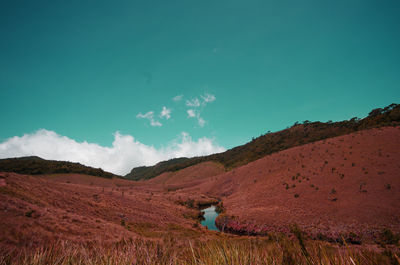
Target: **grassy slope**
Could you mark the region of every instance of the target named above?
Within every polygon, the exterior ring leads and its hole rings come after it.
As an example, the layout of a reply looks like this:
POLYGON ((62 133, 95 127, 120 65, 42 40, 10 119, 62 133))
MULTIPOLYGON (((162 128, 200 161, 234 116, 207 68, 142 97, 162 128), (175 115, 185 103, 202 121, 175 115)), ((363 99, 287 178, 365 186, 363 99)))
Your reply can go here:
POLYGON ((400 105, 393 104, 383 109, 376 109, 370 112, 369 116, 361 120, 354 118, 348 121, 321 123, 323 122, 310 122, 306 121, 302 124, 296 124, 289 128, 278 132, 265 134, 244 145, 236 147, 225 152, 202 157, 173 159, 168 161, 161 162, 154 166, 135 168, 128 174, 124 177, 135 180, 144 179, 149 179, 169 171, 176 171, 206 161, 213 161, 218 162, 225 166, 228 170, 241 166, 265 156, 274 153, 297 146, 337 136, 348 134, 352 132, 373 128, 400 124, 400 105))
MULTIPOLYGON (((219 192, 223 184, 215 178, 222 178, 215 175, 224 168, 217 169, 214 163, 209 162, 190 168, 188 172, 180 171, 149 181, 135 182, 119 179, 111 179, 69 174, 45 176, 21 176, 10 172, 0 177, 6 185, 0 187, 0 264, 218 264, 399 264, 399 249, 392 245, 370 248, 366 244, 360 248, 353 246, 342 247, 324 242, 304 240, 300 234, 293 240, 281 235, 270 233, 268 237, 240 237, 210 232, 195 226, 195 210, 178 204, 179 199, 184 201, 195 196, 202 198, 201 192, 195 192, 184 188, 174 191, 165 190, 164 185, 175 184, 184 180, 190 183, 198 179, 199 174, 209 170, 208 174, 199 179, 208 182, 219 192)), ((308 172, 310 165, 300 154, 312 154, 307 148, 314 148, 312 160, 320 158, 318 170, 325 160, 329 160, 329 164, 323 174, 330 178, 337 178, 338 182, 346 181, 351 175, 346 174, 343 180, 339 178, 342 169, 339 165, 331 165, 332 160, 328 159, 334 151, 338 154, 346 151, 347 166, 368 177, 367 188, 371 183, 374 171, 367 166, 368 174, 364 173, 363 165, 359 162, 353 167, 350 152, 356 155, 367 132, 362 131, 360 139, 351 135, 345 136, 351 142, 329 139, 320 148, 314 147, 318 144, 298 147, 266 157, 266 159, 279 159, 288 163, 292 160, 291 173, 282 175, 285 179, 279 179, 278 188, 295 200, 299 200, 299 205, 303 207, 301 201, 308 189, 313 192, 307 180, 301 175, 302 183, 298 183, 298 179, 292 180, 292 175, 303 169, 308 172), (304 184, 303 190, 290 189, 286 190, 283 181, 296 183, 298 189, 304 184), (343 150, 337 148, 343 143, 347 147, 353 146, 351 150, 343 150), (299 191, 300 197, 296 199, 292 195, 299 191), (298 149, 297 155, 289 152, 298 149), (331 172, 334 166, 339 172, 331 172)), ((267 183, 270 168, 261 160, 257 160, 266 170, 248 164, 225 174, 236 174, 233 184, 240 184, 259 189, 248 192, 246 196, 240 196, 227 186, 228 191, 233 191, 232 196, 226 206, 237 203, 245 198, 262 203, 268 196, 260 191, 268 191, 267 183), (266 195, 259 199, 256 194, 266 195)), ((336 187, 338 202, 330 202, 331 185, 325 191, 319 182, 320 191, 327 195, 327 203, 340 203, 344 199, 343 189, 336 187)), ((379 148, 386 159, 388 153, 386 147, 367 149, 379 156, 379 148)), ((373 189, 369 188, 367 193, 359 192, 358 180, 354 186, 359 194, 357 196, 372 196, 373 189)), ((388 128, 384 128, 375 136, 383 140, 387 138, 380 134, 388 128)), ((272 160, 270 164, 276 167, 282 166, 276 160, 272 160)), ((389 158, 397 165, 392 151, 389 158)), ((376 161, 381 164, 390 165, 389 161, 376 161)), ((391 174, 385 168, 385 174, 380 176, 386 177, 391 174)), ((392 191, 396 192, 398 185, 393 185, 392 191)), ((284 165, 281 170, 287 170, 288 166, 284 165)), ((388 192, 383 185, 379 185, 384 191, 388 192)), ((366 154, 367 159, 374 157, 366 154)), ((383 145, 377 141, 375 145, 383 145)))
POLYGON ((161 189, 156 190, 153 186, 144 187, 139 183, 117 178, 109 179, 86 175, 72 174, 40 175, 41 176, 21 175, 14 173, 0 173, 0 179, 4 183, 0 188, 0 249, 9 247, 39 247, 54 243, 58 240, 65 240, 77 243, 89 242, 99 244, 118 241, 122 239, 136 238, 142 236, 149 239, 158 238, 167 233, 177 237, 181 234, 187 232, 188 237, 196 233, 200 234, 200 228, 191 230, 192 226, 197 222, 196 216, 199 212, 176 203, 175 198, 171 198, 161 189))
POLYGON ((288 149, 265 157, 233 170, 217 176, 215 181, 206 182, 190 189, 192 193, 201 192, 222 198, 228 216, 234 216, 229 224, 233 230, 243 234, 256 234, 264 229, 268 231, 288 231, 291 224, 296 223, 304 230, 315 237, 319 234, 329 238, 340 239, 342 235, 352 233, 360 236, 360 241, 367 238, 375 240, 384 228, 390 229, 396 233, 400 233, 399 211, 400 207, 399 179, 400 159, 400 126, 366 130, 288 149))

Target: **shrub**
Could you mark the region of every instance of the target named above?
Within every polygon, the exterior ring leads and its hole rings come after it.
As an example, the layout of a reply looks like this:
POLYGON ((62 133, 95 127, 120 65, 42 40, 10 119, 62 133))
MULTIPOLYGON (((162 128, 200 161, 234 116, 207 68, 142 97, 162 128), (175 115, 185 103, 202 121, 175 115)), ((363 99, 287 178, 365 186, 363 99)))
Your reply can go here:
POLYGON ((36 210, 30 210, 26 212, 25 215, 25 216, 31 218, 29 217, 33 217, 32 216, 35 211, 36 210))
POLYGON ((189 199, 184 203, 190 208, 194 208, 194 199, 189 199))
POLYGON ((381 239, 383 243, 393 245, 398 243, 400 239, 400 235, 398 234, 394 234, 391 230, 386 228, 386 229, 383 230, 381 234, 381 239))

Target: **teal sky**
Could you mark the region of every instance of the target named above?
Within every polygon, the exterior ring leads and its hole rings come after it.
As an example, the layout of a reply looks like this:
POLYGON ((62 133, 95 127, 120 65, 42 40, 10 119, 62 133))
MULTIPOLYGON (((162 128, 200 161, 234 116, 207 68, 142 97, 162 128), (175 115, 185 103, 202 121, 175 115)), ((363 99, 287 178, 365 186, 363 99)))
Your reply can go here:
POLYGON ((185 131, 194 139, 202 137, 214 138, 219 145, 229 149, 263 133, 283 129, 296 121, 313 120, 340 120, 366 116, 371 109, 400 102, 400 1, 341 0, 269 1, 204 0, 200 1, 87 1, 5 1, 0 2, 0 143, 11 137, 33 132, 43 128, 73 139, 110 146, 117 130, 148 145, 163 146, 185 131), (206 94, 215 95, 216 100, 202 107, 200 114, 205 123, 202 128, 195 118, 188 118, 186 101, 206 94), (149 120, 136 117, 140 113, 144 114, 154 110, 154 116, 163 126, 151 126, 149 120), (171 119, 161 119, 158 115, 164 106, 171 110, 171 119), (179 94, 184 96, 178 103, 171 99, 179 94))

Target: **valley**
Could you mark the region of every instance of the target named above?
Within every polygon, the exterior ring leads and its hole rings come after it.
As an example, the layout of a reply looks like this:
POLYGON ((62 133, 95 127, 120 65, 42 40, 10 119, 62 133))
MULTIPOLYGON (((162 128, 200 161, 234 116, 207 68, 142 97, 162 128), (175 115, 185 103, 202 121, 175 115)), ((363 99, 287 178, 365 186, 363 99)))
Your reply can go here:
POLYGON ((78 165, 64 163, 63 170, 71 168, 80 172, 90 172, 95 175, 75 173, 52 173, 60 168, 58 162, 29 158, 0 161, 9 169, 15 167, 22 170, 24 163, 30 163, 32 174, 24 174, 4 171, 0 173, 0 237, 1 255, 0 264, 11 264, 15 261, 28 260, 26 264, 33 264, 32 257, 42 255, 42 261, 50 262, 51 258, 56 258, 60 249, 52 247, 66 245, 70 252, 64 257, 69 259, 74 251, 82 256, 87 250, 94 255, 94 247, 101 248, 100 255, 91 256, 90 260, 105 257, 117 259, 116 254, 124 248, 126 261, 118 260, 117 264, 132 264, 131 259, 139 257, 138 248, 148 252, 164 249, 161 256, 150 254, 135 264, 193 264, 202 259, 219 259, 220 251, 232 251, 236 248, 243 252, 238 263, 249 247, 258 253, 254 258, 261 264, 271 255, 271 261, 289 265, 291 260, 299 259, 299 264, 308 264, 312 259, 314 263, 323 264, 322 260, 331 261, 338 257, 344 261, 330 264, 351 264, 350 258, 361 264, 371 262, 386 264, 398 261, 400 232, 400 126, 393 125, 361 130, 288 148, 262 157, 246 164, 228 169, 223 163, 212 160, 202 162, 173 171, 165 171, 153 178, 134 181, 78 165), (322 249, 326 255, 317 261, 316 249, 322 249), (204 252, 209 247, 215 248, 215 253, 204 252), (43 166, 51 173, 43 174, 43 166), (95 176, 96 172, 102 172, 102 177, 95 176))

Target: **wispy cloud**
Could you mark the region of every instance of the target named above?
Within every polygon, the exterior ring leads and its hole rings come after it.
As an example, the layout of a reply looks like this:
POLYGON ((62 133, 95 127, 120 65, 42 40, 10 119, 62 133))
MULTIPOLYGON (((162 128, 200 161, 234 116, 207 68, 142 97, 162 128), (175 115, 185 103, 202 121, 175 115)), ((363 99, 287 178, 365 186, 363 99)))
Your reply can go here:
POLYGON ((209 94, 210 93, 206 93, 202 95, 200 95, 201 102, 197 97, 190 100, 186 100, 186 106, 191 108, 187 110, 188 118, 196 118, 199 126, 203 128, 206 122, 201 116, 201 112, 207 104, 215 101, 216 99, 215 95, 209 94), (197 109, 192 109, 195 108, 197 109))
POLYGON ((206 93, 203 95, 201 95, 201 97, 203 100, 203 104, 209 103, 215 101, 216 99, 216 97, 215 96, 211 94, 206 93))
MULTIPOLYGON (((187 108, 186 113, 187 111, 188 118, 196 118, 197 122, 200 127, 205 127, 206 122, 202 116, 201 118, 201 113, 208 104, 214 102, 216 99, 215 95, 206 93, 185 101, 185 105, 187 108)), ((161 112, 158 116, 154 114, 154 111, 150 111, 144 114, 140 113, 135 117, 149 120, 151 126, 155 127, 159 127, 163 125, 158 119, 165 119, 167 120, 171 118, 171 109, 163 105, 161 112)), ((183 100, 183 95, 178 95, 172 98, 176 102, 183 100)))
POLYGON ((57 160, 61 160, 81 163, 85 165, 103 169, 118 174, 126 175, 133 168, 139 166, 148 166, 153 165, 161 161, 179 157, 188 157, 201 156, 225 151, 225 148, 221 147, 212 139, 204 137, 197 140, 193 140, 188 133, 182 132, 179 136, 164 147, 158 149, 152 146, 144 144, 138 141, 131 135, 123 135, 118 132, 114 133, 114 140, 111 147, 105 147, 94 143, 82 142, 78 142, 73 139, 60 135, 53 131, 42 129, 30 134, 26 134, 21 137, 16 136, 8 139, 0 143, 0 158, 18 157, 25 156, 39 156, 45 159, 57 160))
POLYGON ((182 100, 183 96, 184 95, 178 95, 174 97, 173 96, 173 101, 179 102, 178 101, 182 100))
POLYGON ((196 115, 194 110, 192 109, 188 109, 190 110, 187 110, 188 117, 191 118, 195 117, 196 115))
POLYGON ((136 115, 137 118, 148 119, 150 121, 150 125, 154 127, 159 127, 163 125, 158 121, 157 122, 154 118, 154 112, 152 111, 150 111, 144 114, 140 113, 136 115))
POLYGON ((201 127, 205 127, 204 126, 206 122, 204 119, 199 116, 197 118, 199 126, 201 127))
POLYGON ((186 106, 191 107, 198 107, 200 106, 200 102, 198 98, 195 98, 191 100, 186 100, 186 106))
POLYGON ((171 109, 166 108, 168 107, 163 106, 162 110, 160 114, 160 118, 164 118, 168 119, 172 116, 170 115, 171 113, 171 109))
POLYGON ((188 109, 190 110, 187 110, 188 118, 196 118, 198 122, 198 124, 201 128, 202 127, 204 126, 206 122, 200 115, 200 111, 196 110, 198 111, 192 109, 188 109))

